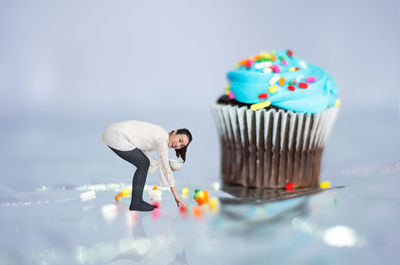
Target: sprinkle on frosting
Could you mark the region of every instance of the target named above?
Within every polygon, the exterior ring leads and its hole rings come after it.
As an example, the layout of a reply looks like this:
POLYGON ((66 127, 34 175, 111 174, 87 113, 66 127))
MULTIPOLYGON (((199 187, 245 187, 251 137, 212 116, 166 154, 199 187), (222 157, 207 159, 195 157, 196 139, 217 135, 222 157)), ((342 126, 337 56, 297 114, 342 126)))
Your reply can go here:
POLYGON ((294 57, 291 50, 282 51, 262 52, 254 56, 239 61, 235 66, 235 70, 228 73, 228 78, 231 84, 226 87, 225 94, 231 98, 243 103, 252 104, 251 109, 259 109, 272 105, 297 112, 318 113, 331 106, 338 106, 340 101, 337 98, 337 91, 335 83, 331 76, 319 67, 309 64, 294 57))
POLYGON ((255 111, 260 109, 265 108, 271 105, 271 102, 268 100, 255 104, 251 105, 251 110, 255 111))

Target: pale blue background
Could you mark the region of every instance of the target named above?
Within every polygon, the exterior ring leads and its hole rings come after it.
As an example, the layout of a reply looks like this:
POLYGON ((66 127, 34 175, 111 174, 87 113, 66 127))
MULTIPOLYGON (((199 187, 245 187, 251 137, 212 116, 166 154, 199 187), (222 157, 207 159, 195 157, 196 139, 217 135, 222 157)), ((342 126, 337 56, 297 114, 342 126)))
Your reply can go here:
MULTIPOLYGON (((1 206, 10 217, 0 224, 1 231, 11 231, 9 225, 20 222, 24 226, 26 211, 24 207, 6 206, 12 200, 22 200, 20 192, 33 192, 43 187, 74 187, 89 183, 130 182, 131 167, 120 160, 99 141, 100 134, 110 122, 135 119, 157 123, 169 130, 185 126, 193 132, 194 140, 189 149, 187 166, 175 175, 180 186, 208 187, 212 181, 219 181, 219 143, 210 105, 223 93, 226 82, 225 74, 240 59, 264 51, 291 48, 299 58, 322 67, 335 78, 342 103, 340 113, 324 153, 321 179, 331 181, 333 185, 348 185, 342 192, 354 202, 335 223, 357 220, 354 225, 372 233, 368 247, 357 251, 364 255, 376 251, 372 258, 366 257, 363 262, 372 264, 384 255, 388 265, 396 253, 392 248, 374 241, 379 234, 387 235, 385 242, 399 243, 397 227, 391 220, 400 218, 398 213, 399 199, 397 193, 400 171, 399 157, 400 136, 399 47, 399 1, 126 1, 12 1, 0 0, 0 144, 1 190, 4 195, 1 206), (372 204, 377 198, 384 200, 370 212, 370 216, 386 216, 386 231, 380 231, 374 223, 364 227, 362 207, 372 204), (356 194, 373 194, 350 197, 354 190, 356 194)), ((5 250, 1 255, 5 264, 29 260, 33 256, 22 250, 5 250)), ((48 245, 59 244, 61 252, 69 248, 50 240, 40 244, 26 243, 28 247, 36 245, 40 252, 48 245)), ((34 239, 35 224, 39 231, 42 223, 39 218, 25 236, 34 239)), ((357 260, 358 254, 346 254, 339 256, 344 261, 357 260)), ((46 206, 37 206, 37 216, 48 216, 46 206)), ((60 237, 69 235, 70 226, 66 224, 60 237)), ((174 211, 171 196, 167 193, 164 198, 174 211)), ((311 254, 317 264, 320 260, 315 252, 311 254)), ((156 184, 157 176, 152 175, 149 180, 156 184)), ((11 245, 3 239, 1 243, 3 247, 11 245)), ((30 207, 30 214, 35 216, 35 210, 30 207)), ((55 208, 69 208, 62 204, 55 208)), ((47 233, 35 232, 42 236, 47 233)), ((243 260, 248 261, 243 253, 243 260)))

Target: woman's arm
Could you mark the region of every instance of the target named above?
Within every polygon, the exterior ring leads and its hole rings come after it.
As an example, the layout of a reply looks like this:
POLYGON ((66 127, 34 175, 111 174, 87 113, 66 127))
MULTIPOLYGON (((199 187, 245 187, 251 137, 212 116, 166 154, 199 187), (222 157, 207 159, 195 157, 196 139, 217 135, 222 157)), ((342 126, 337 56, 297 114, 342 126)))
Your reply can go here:
POLYGON ((186 208, 187 207, 185 203, 183 201, 178 195, 176 191, 176 190, 175 186, 172 186, 170 187, 171 191, 172 192, 178 207, 181 205, 182 206, 186 208))

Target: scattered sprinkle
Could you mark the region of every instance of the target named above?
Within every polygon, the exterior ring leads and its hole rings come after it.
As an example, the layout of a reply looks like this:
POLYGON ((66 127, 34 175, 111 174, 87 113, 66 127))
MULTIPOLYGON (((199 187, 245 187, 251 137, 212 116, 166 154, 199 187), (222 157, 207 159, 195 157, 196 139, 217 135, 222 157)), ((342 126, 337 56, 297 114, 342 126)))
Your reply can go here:
POLYGON ((320 183, 320 188, 323 189, 328 189, 330 186, 330 182, 329 181, 325 181, 320 183))

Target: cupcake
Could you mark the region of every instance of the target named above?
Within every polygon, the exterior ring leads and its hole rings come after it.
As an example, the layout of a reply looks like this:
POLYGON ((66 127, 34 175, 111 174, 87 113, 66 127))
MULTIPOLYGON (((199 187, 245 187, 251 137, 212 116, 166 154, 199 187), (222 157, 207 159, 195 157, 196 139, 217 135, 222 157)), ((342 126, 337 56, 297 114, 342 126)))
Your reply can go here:
POLYGON ((331 76, 319 67, 307 63, 294 57, 292 51, 286 50, 259 54, 241 61, 236 65, 235 70, 228 72, 227 77, 229 82, 225 89, 225 95, 221 96, 212 107, 219 133, 221 145, 221 158, 222 178, 224 183, 237 184, 248 187, 281 188, 292 182, 295 188, 318 186, 321 160, 324 147, 338 111, 339 100, 337 96, 336 84, 331 76))

